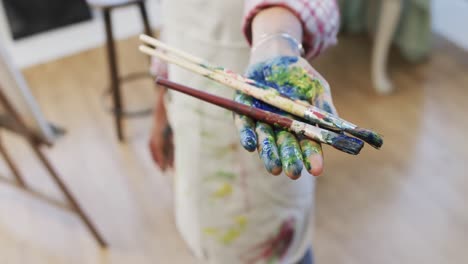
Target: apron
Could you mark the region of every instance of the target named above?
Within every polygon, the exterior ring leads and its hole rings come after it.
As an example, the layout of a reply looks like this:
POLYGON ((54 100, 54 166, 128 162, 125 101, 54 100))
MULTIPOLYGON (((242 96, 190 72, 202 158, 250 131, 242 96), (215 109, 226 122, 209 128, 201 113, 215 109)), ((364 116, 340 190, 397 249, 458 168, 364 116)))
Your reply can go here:
MULTIPOLYGON (((314 178, 304 170, 300 179, 293 181, 283 174, 275 177, 267 173, 257 153, 249 153, 240 146, 238 133, 233 121, 231 112, 176 92, 169 91, 168 114, 174 132, 175 154, 175 202, 176 224, 183 238, 197 257, 204 263, 224 264, 255 263, 281 263, 290 264, 298 262, 310 247, 311 229, 311 221, 310 216, 313 204, 314 178)), ((243 1, 235 0, 216 1, 204 0, 171 0, 163 2, 164 37, 166 42, 213 63, 242 73, 247 68, 249 49, 242 34, 241 26, 243 1)), ((169 65, 169 79, 199 89, 228 98, 232 98, 234 90, 172 65, 169 65)))

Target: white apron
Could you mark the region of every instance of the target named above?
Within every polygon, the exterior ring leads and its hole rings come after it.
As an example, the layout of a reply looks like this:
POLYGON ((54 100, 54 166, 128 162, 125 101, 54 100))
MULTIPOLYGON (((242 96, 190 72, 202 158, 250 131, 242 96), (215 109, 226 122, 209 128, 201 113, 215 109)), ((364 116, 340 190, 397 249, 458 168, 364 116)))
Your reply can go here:
MULTIPOLYGON (((282 263, 291 264, 300 260, 310 246, 310 215, 313 203, 314 178, 304 170, 301 178, 295 182, 283 174, 276 177, 268 174, 259 158, 257 153, 250 153, 242 149, 236 129, 230 112, 220 108, 172 91, 168 108, 169 118, 174 130, 175 150, 175 206, 177 226, 182 236, 192 250, 204 263, 225 264, 256 263, 282 263)), ((168 43, 214 63, 242 73, 246 69, 249 50, 241 31, 243 1, 237 0, 212 1, 208 0, 165 0, 163 4, 164 26, 164 38, 168 43)), ((169 79, 228 98, 232 98, 233 90, 171 65, 169 69, 169 79)))

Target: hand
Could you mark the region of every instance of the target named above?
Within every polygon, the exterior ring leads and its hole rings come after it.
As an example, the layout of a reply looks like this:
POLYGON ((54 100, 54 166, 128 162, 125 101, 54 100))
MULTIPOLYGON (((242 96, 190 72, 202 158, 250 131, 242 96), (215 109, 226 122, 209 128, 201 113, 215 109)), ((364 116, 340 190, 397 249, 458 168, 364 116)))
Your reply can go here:
MULTIPOLYGON (((273 175, 277 175, 284 171, 286 175, 293 179, 298 179, 304 166, 312 174, 318 176, 323 172, 323 157, 320 143, 293 134, 286 130, 273 127, 261 122, 256 122, 245 116, 238 115, 234 118, 240 134, 241 143, 246 150, 253 151, 257 148, 261 159, 264 163, 267 170, 273 175)), ((325 79, 304 59, 292 53, 282 51, 275 48, 273 54, 282 54, 276 57, 266 54, 268 48, 253 52, 251 59, 253 63, 248 67, 246 76, 260 84, 260 88, 271 87, 277 90, 283 96, 296 100, 300 100, 305 104, 311 104, 321 108, 331 113, 337 114, 333 104, 329 85, 325 79)), ((285 115, 290 115, 283 111, 241 93, 237 93, 235 97, 236 101, 259 108, 285 115)))
POLYGON ((164 102, 162 98, 164 96, 160 96, 160 98, 156 104, 154 116, 154 122, 149 145, 153 160, 160 168, 164 172, 169 168, 173 168, 174 158, 174 150, 173 135, 172 130, 167 118, 167 114, 164 102))

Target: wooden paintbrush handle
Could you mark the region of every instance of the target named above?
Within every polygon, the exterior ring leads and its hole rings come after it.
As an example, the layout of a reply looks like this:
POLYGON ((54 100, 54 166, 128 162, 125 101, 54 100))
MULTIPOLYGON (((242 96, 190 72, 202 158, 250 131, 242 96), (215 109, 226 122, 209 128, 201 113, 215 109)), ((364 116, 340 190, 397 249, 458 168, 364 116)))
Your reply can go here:
POLYGON ((288 129, 292 126, 293 120, 289 118, 273 113, 262 110, 249 106, 224 98, 220 97, 198 90, 176 83, 170 81, 166 79, 159 78, 156 80, 157 84, 158 84, 191 96, 211 103, 230 110, 240 114, 248 116, 256 120, 264 122, 274 126, 277 126, 288 129))

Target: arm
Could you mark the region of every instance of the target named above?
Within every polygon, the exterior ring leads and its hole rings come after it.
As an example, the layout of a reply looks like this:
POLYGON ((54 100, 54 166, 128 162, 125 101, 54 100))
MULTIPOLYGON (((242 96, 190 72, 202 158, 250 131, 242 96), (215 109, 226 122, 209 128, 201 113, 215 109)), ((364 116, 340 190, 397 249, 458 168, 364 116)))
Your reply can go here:
POLYGON ((165 102, 165 96, 167 89, 162 87, 158 87, 157 91, 156 100, 154 108, 153 123, 153 127, 151 133, 149 145, 151 153, 153 159, 162 171, 164 171, 169 168, 173 167, 174 159, 174 151, 173 136, 172 129, 168 121, 168 120, 165 102))
MULTIPOLYGON (((306 53, 306 58, 312 58, 318 55, 330 46, 336 44, 336 37, 339 29, 340 21, 340 15, 338 6, 335 0, 245 0, 245 6, 243 24, 243 32, 250 45, 253 41, 253 35, 255 29, 253 23, 254 19, 261 13, 267 9, 274 7, 281 7, 286 10, 289 10, 290 14, 294 15, 302 26, 302 40, 306 53)), ((271 19, 264 25, 267 27, 269 22, 272 27, 277 27, 277 29, 284 29, 290 24, 282 24, 282 20, 277 20, 273 17, 268 17, 271 19)), ((287 31, 291 33, 295 32, 287 31)))
POLYGON ((262 41, 262 37, 265 36, 280 33, 286 33, 297 40, 298 42, 302 43, 302 39, 303 33, 302 25, 300 21, 290 10, 283 7, 271 7, 261 11, 253 18, 251 26, 252 44, 253 48, 257 45, 262 41))

